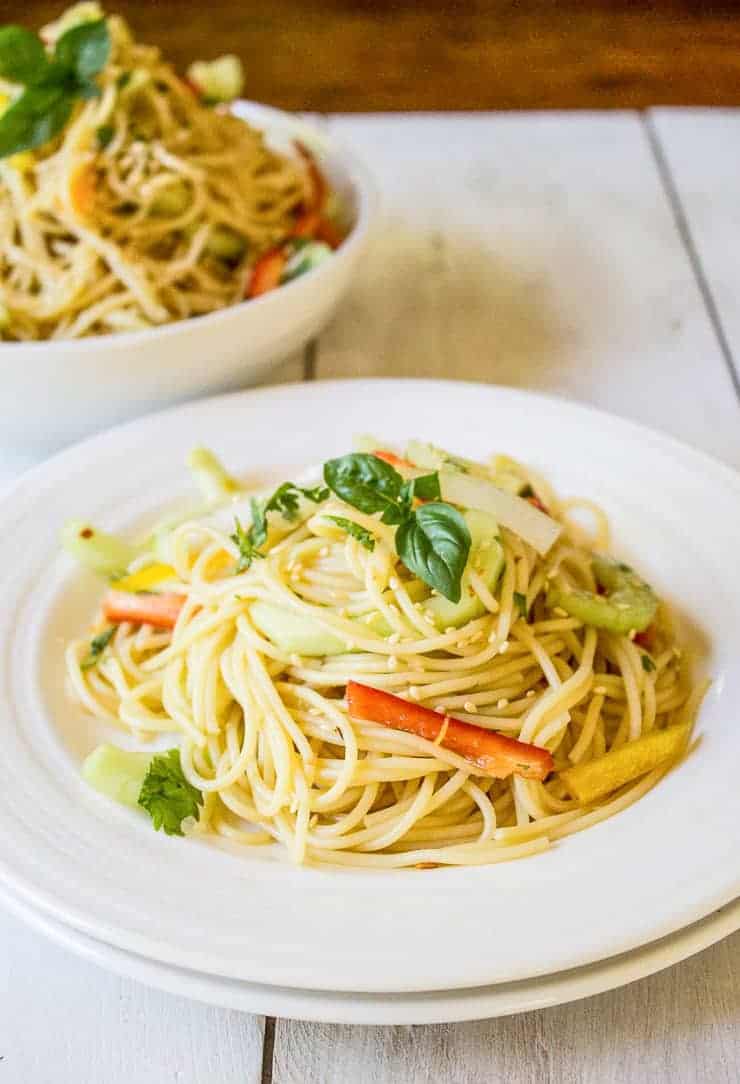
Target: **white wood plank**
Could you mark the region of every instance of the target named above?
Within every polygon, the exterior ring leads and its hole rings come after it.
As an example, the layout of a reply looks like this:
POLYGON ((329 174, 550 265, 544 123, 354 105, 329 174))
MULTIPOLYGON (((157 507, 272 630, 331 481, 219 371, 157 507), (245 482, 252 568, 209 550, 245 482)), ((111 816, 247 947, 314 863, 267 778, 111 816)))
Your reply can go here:
POLYGON ((448 1026, 377 1028, 320 1026, 277 1021, 273 1084, 399 1084, 645 1084, 735 1084, 740 1075, 740 984, 736 981, 740 962, 740 934, 673 968, 620 990, 569 1005, 494 1021, 448 1026))
POLYGON ((379 179, 385 209, 377 239, 347 303, 320 343, 318 376, 419 375, 488 380, 561 394, 590 402, 670 432, 736 463, 740 463, 737 402, 639 118, 632 114, 510 115, 343 117, 332 121, 334 128, 369 164, 379 179))
POLYGON ((738 179, 740 175, 740 110, 659 109, 652 111, 650 119, 663 151, 663 155, 684 216, 690 239, 715 306, 728 347, 739 373, 740 347, 740 200, 738 196, 738 179))
POLYGON ((258 1084, 261 1078, 263 1019, 214 1008, 156 992, 129 980, 117 978, 55 946, 3 911, 0 915, 0 1076, 2 1084, 223 1084, 258 1084))

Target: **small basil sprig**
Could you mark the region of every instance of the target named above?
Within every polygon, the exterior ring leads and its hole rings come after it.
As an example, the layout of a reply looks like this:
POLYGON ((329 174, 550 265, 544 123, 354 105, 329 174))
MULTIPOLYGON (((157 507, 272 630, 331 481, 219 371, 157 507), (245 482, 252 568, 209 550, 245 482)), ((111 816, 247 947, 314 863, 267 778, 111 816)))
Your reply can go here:
POLYGON ((375 550, 375 539, 370 531, 353 521, 345 517, 335 516, 325 516, 324 518, 332 522, 341 529, 361 543, 364 548, 371 552, 375 550))
POLYGON ((75 101, 99 96, 101 91, 94 79, 108 61, 111 42, 106 20, 100 19, 73 27, 59 38, 52 56, 48 55, 38 37, 22 27, 11 25, 0 28, 0 77, 25 86, 24 92, 0 117, 0 158, 42 146, 58 134, 69 120, 75 101))
POLYGON ((327 462, 324 467, 324 479, 328 487, 346 503, 367 514, 381 513, 381 522, 398 527, 395 539, 397 553, 408 569, 454 604, 460 601, 462 576, 471 546, 470 532, 461 514, 452 506, 439 500, 441 494, 438 475, 434 473, 407 481, 389 464, 373 455, 354 453, 327 462), (414 497, 429 502, 413 510, 414 497))
POLYGON ((248 530, 235 517, 235 531, 230 537, 239 550, 239 558, 235 571, 237 575, 250 567, 254 559, 265 557, 260 548, 267 540, 267 515, 271 512, 277 512, 290 522, 294 521, 298 514, 300 496, 314 503, 321 503, 327 499, 329 492, 327 488, 319 486, 308 488, 298 486, 291 482, 285 482, 280 485, 267 501, 250 500, 252 521, 248 530))

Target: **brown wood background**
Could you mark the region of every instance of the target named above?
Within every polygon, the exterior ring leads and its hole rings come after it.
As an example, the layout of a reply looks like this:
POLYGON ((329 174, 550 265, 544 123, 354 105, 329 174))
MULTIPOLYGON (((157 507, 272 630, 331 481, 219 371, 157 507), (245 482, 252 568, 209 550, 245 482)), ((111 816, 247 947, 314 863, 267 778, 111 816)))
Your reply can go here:
MULTIPOLYGON (((326 111, 645 107, 658 104, 740 105, 740 3, 618 2, 454 2, 399 0, 332 0, 322 3, 302 3, 298 0, 164 0, 113 0, 108 7, 127 15, 140 38, 162 45, 177 66, 184 69, 191 60, 236 51, 243 59, 247 74, 247 96, 286 108, 326 111)), ((67 5, 46 0, 0 0, 0 23, 12 21, 38 27, 67 5)))

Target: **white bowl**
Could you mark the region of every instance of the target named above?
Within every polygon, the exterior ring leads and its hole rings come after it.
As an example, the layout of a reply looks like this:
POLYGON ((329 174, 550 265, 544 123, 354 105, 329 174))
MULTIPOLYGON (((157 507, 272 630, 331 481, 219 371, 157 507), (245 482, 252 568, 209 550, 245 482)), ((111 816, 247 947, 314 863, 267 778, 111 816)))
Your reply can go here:
POLYGON ((331 258, 313 270, 270 293, 206 315, 138 332, 106 335, 68 341, 0 344, 2 387, 0 398, 0 446, 8 451, 47 451, 118 421, 181 400, 250 384, 267 368, 306 344, 328 322, 350 283, 355 267, 365 249, 377 206, 377 190, 363 166, 327 132, 293 115, 251 102, 239 102, 234 109, 237 114, 267 133, 270 143, 278 148, 298 138, 316 154, 327 177, 351 208, 355 224, 349 236, 331 258))

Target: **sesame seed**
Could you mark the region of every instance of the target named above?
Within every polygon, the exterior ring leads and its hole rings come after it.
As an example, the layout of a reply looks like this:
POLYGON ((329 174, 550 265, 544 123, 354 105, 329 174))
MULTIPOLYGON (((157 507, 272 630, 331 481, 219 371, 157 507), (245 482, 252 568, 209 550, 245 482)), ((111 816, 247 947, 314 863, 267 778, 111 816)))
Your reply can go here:
POLYGON ((508 640, 502 643, 499 649, 499 654, 505 654, 509 650, 510 644, 508 640))
POLYGON ((498 700, 496 705, 498 710, 500 710, 508 706, 509 702, 508 698, 502 698, 498 700))
POLYGON ((328 546, 322 546, 319 551, 319 556, 323 558, 327 557, 330 551, 328 546))
POLYGON ((568 615, 566 610, 558 606, 553 608, 553 613, 561 617, 567 617, 568 615))
POLYGON ((477 713, 478 710, 476 704, 472 701, 466 701, 464 704, 464 709, 466 713, 473 714, 477 713))
POLYGON ((483 639, 484 634, 482 630, 478 630, 469 638, 468 643, 474 643, 478 642, 483 639))
POLYGON ((528 690, 526 694, 526 698, 533 698, 536 694, 535 695, 535 690, 531 689, 529 690, 528 690))
POLYGON ((449 626, 445 628, 445 634, 447 635, 455 632, 456 630, 454 626, 449 626))
POLYGON ((607 691, 606 687, 602 685, 594 686, 594 693, 600 695, 606 695, 607 691))
POLYGON ((446 714, 446 704, 437 704, 433 710, 440 714, 446 714))
POLYGON ((551 568, 546 574, 546 579, 550 580, 556 577, 558 573, 558 568, 551 568))
POLYGON ((398 658, 394 655, 390 655, 387 661, 388 669, 396 669, 398 666, 398 658))
POLYGON ((391 576, 389 580, 389 588, 392 590, 396 590, 399 586, 399 581, 395 576, 391 576))
POLYGON ((414 686, 410 686, 407 694, 409 698, 414 700, 418 700, 420 695, 418 688, 414 686))
POLYGON ((399 643, 401 638, 400 633, 396 632, 388 636, 388 643, 394 645, 399 643))

